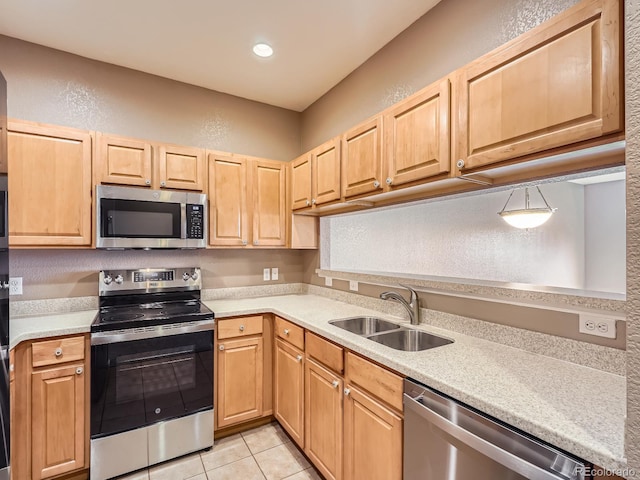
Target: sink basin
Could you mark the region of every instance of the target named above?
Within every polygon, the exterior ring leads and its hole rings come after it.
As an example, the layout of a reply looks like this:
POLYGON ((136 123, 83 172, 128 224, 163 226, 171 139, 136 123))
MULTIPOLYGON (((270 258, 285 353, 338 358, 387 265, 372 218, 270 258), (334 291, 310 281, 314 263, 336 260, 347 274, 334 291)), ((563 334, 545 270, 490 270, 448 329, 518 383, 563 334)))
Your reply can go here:
POLYGON ((330 321, 329 323, 343 329, 361 336, 367 336, 400 328, 400 326, 391 322, 375 317, 354 317, 350 318, 330 321))
POLYGON ((402 329, 397 331, 389 332, 370 336, 369 339, 394 349, 405 351, 421 351, 453 343, 453 341, 448 339, 431 334, 422 331, 402 329))

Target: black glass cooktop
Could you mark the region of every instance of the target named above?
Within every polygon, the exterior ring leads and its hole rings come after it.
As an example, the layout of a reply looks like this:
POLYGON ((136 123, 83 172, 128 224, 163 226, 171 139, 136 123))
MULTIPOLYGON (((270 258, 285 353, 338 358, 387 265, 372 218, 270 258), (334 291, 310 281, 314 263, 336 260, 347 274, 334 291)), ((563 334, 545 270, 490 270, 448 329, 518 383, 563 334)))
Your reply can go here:
POLYGON ((114 304, 102 305, 91 326, 91 332, 116 330, 204 320, 213 319, 214 315, 212 311, 195 298, 188 299, 166 300, 151 295, 147 298, 143 296, 133 296, 128 299, 120 299, 114 304))

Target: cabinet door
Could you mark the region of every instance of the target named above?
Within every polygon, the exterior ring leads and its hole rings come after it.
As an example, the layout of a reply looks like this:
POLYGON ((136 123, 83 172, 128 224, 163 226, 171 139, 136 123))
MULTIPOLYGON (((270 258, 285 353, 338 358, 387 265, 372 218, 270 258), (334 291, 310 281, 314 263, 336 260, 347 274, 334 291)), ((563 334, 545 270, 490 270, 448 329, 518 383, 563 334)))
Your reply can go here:
POLYGON ((159 172, 159 188, 191 190, 196 191, 203 191, 205 180, 205 150, 193 147, 160 145, 158 149, 157 161, 159 172))
POLYGON ((253 246, 286 246, 286 207, 285 203, 286 191, 286 163, 283 162, 255 159, 252 168, 252 185, 250 189, 253 193, 253 246))
POLYGON ((617 0, 591 0, 580 4, 539 27, 465 67, 460 71, 455 94, 459 98, 456 123, 457 149, 455 158, 464 161, 462 171, 601 136, 622 129, 622 95, 620 73, 620 7, 617 0))
POLYGON ((278 339, 276 343, 274 412, 275 417, 301 448, 304 446, 304 356, 301 351, 278 339))
POLYGON ((346 198, 372 192, 382 188, 384 181, 381 177, 382 145, 382 116, 377 117, 354 128, 345 133, 342 138, 342 192, 346 198))
POLYGON ((343 419, 343 383, 342 379, 307 357, 305 372, 305 452, 326 479, 333 479, 338 480, 342 478, 343 443, 342 444, 343 419))
POLYGON ((312 192, 311 191, 311 155, 308 153, 291 162, 291 192, 292 210, 297 210, 303 208, 311 207, 312 192))
POLYGON ((32 373, 32 416, 31 420, 32 442, 32 479, 37 480, 58 475, 85 467, 85 385, 84 364, 69 366, 32 373))
POLYGON ((349 384, 345 390, 344 419, 344 460, 345 464, 344 477, 349 480, 402 480, 402 419, 396 414, 368 395, 349 384))
POLYGON ((137 186, 152 187, 152 148, 150 143, 140 140, 103 134, 98 132, 96 136, 96 155, 95 159, 96 177, 96 183, 104 183, 137 186))
POLYGON ((217 389, 217 426, 222 427, 241 422, 262 416, 263 402, 263 339, 259 337, 243 339, 218 341, 217 389))
POLYGON ((446 79, 429 86, 385 111, 384 120, 385 153, 388 164, 388 176, 386 180, 387 185, 396 186, 427 179, 450 171, 450 80, 446 79))
POLYGON ((216 246, 240 246, 247 245, 248 240, 249 214, 247 207, 247 162, 244 158, 210 152, 208 158, 209 238, 209 244, 216 246))
POLYGON ((8 160, 11 173, 9 180, 9 238, 11 246, 91 246, 91 227, 92 182, 91 177, 91 136, 88 131, 19 122, 10 122, 8 136, 8 160))
POLYGON ((313 150, 311 154, 312 168, 312 204, 320 205, 332 201, 340 199, 340 178, 341 174, 340 159, 340 138, 338 137, 327 142, 313 150))

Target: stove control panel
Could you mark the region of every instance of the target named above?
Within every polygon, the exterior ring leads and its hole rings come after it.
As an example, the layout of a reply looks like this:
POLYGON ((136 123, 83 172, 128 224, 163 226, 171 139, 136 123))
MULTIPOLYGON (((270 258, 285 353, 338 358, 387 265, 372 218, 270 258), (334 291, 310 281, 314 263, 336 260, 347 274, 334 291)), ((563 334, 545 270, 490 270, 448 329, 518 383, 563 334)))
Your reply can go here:
POLYGON ((99 271, 99 295, 104 296, 122 293, 136 293, 170 291, 187 290, 201 290, 201 269, 196 267, 188 267, 186 268, 157 269, 117 270, 99 271))

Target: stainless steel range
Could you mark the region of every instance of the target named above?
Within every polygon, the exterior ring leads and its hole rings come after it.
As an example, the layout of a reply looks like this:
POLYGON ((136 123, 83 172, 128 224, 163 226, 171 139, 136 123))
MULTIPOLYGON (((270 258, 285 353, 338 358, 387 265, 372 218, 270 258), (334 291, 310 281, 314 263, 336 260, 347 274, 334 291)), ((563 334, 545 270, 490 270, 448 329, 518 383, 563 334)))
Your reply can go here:
POLYGON ((104 480, 195 451, 211 447, 213 442, 213 347, 214 313, 200 302, 201 273, 199 268, 102 271, 99 277, 100 309, 91 327, 91 480, 104 480))

